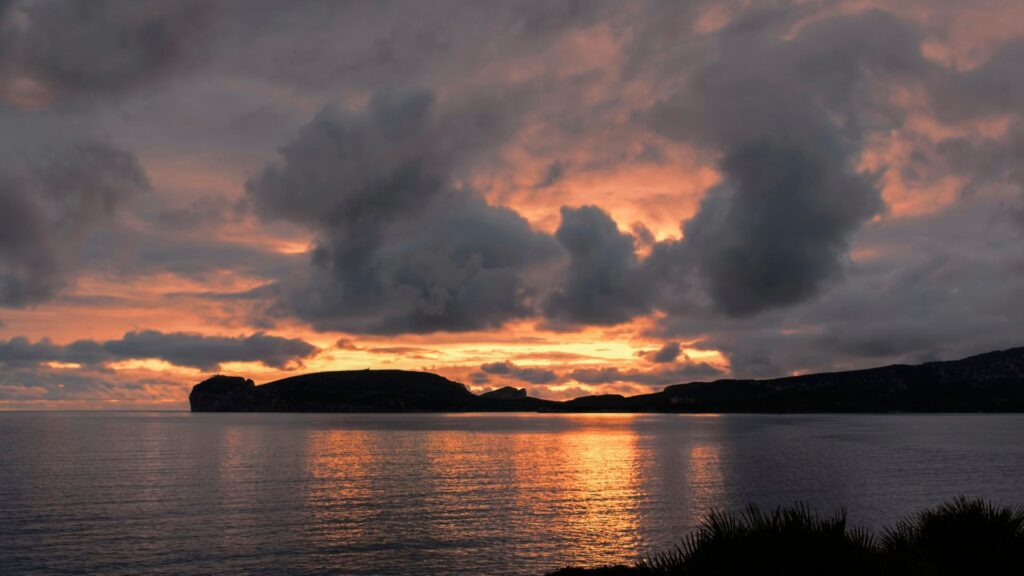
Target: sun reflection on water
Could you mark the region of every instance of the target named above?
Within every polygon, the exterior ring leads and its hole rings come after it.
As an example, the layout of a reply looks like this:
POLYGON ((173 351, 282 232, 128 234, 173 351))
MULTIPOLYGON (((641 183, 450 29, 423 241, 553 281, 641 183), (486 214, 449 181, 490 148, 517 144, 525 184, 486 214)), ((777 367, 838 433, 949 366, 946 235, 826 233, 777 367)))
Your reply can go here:
POLYGON ((701 443, 693 446, 689 451, 688 483, 690 496, 694 501, 695 507, 704 510, 709 510, 722 501, 723 489, 723 477, 720 446, 712 443, 701 443))

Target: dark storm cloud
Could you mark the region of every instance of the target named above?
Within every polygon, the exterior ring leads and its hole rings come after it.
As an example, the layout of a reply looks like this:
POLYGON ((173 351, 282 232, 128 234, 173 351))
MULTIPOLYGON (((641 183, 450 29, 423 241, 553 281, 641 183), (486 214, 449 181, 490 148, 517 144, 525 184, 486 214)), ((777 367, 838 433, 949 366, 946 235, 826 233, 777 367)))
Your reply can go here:
POLYGON ((547 384, 556 381, 558 377, 557 374, 550 370, 541 368, 520 366, 508 361, 503 362, 487 363, 480 366, 481 371, 486 374, 505 377, 534 384, 547 384))
POLYGON ((454 182, 459 167, 503 139, 520 100, 514 95, 472 95, 446 106, 439 105, 429 91, 377 94, 363 111, 324 110, 281 152, 282 160, 248 183, 248 194, 258 213, 267 219, 285 219, 311 227, 318 235, 312 258, 312 273, 306 283, 280 284, 280 310, 304 318, 318 328, 383 333, 484 329, 529 313, 529 273, 558 256, 557 246, 549 236, 533 231, 526 220, 510 209, 494 206, 454 182))
POLYGON ((27 80, 35 83, 58 99, 72 99, 78 97, 108 97, 115 93, 151 82, 185 59, 189 51, 201 43, 200 34, 210 15, 211 3, 189 0, 170 2, 155 0, 99 0, 80 2, 58 0, 41 2, 9 2, 5 11, 0 5, 5 31, 0 46, 0 74, 6 81, 27 80))
POLYGON ((864 222, 884 209, 879 190, 872 178, 855 170, 864 130, 875 123, 892 124, 894 111, 886 107, 877 86, 919 70, 923 66, 914 32, 888 15, 873 12, 809 25, 794 38, 782 41, 775 16, 762 14, 737 23, 723 33, 712 60, 697 70, 678 94, 656 106, 650 115, 656 129, 669 136, 719 150, 723 182, 708 192, 697 214, 684 224, 685 238, 678 256, 692 262, 705 281, 714 306, 730 316, 746 316, 775 307, 796 304, 820 292, 826 281, 838 275, 852 234, 864 222))
POLYGON ((127 333, 120 339, 104 341, 80 340, 64 345, 57 345, 46 339, 33 343, 23 337, 15 337, 5 342, 0 340, 0 363, 7 365, 29 365, 50 362, 61 362, 95 366, 120 360, 137 359, 160 359, 178 366, 197 368, 203 370, 214 370, 224 362, 258 362, 273 368, 286 368, 311 357, 319 351, 316 347, 300 339, 290 339, 256 333, 249 336, 221 337, 179 332, 169 333, 147 330, 127 333))
POLYGON ((554 236, 569 254, 569 262, 560 287, 556 289, 543 306, 548 319, 591 324, 612 324, 619 323, 646 312, 649 307, 651 284, 644 280, 633 236, 620 232, 616 224, 606 212, 595 206, 561 209, 562 221, 554 236))
POLYGON ((664 345, 658 350, 651 353, 648 357, 653 363, 670 363, 675 362, 682 352, 680 344, 677 342, 669 342, 664 345))
POLYGON ((686 249, 707 281, 709 293, 718 308, 729 315, 744 316, 775 307, 798 303, 818 293, 826 281, 838 275, 848 244, 848 237, 858 226, 882 209, 881 195, 867 177, 850 173, 844 165, 851 161, 847 153, 831 152, 823 141, 817 149, 808 142, 808 148, 793 148, 766 143, 753 143, 728 153, 720 164, 727 177, 726 184, 711 190, 701 204, 698 214, 685 223, 686 249))
POLYGON ((698 379, 712 378, 723 375, 720 370, 706 363, 688 363, 654 371, 624 370, 616 367, 584 368, 574 370, 568 374, 570 378, 582 383, 595 385, 625 382, 652 386, 684 383, 698 379))
POLYGON ((149 188, 148 180, 133 155, 104 143, 87 141, 74 144, 35 149, 32 160, 23 163, 15 154, 0 163, 0 306, 22 306, 50 299, 67 284, 73 272, 74 258, 87 234, 95 228, 109 221, 120 206, 132 197, 149 188))

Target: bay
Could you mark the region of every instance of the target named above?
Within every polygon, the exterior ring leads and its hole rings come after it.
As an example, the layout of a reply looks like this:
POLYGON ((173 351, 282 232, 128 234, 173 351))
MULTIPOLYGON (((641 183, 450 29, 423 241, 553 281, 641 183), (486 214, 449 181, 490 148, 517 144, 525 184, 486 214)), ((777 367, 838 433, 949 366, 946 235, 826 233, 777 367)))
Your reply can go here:
POLYGON ((803 501, 825 513, 846 504, 853 523, 874 528, 957 495, 979 496, 1004 504, 1024 504, 1024 415, 939 414, 927 415, 418 414, 194 414, 183 412, 0 412, 0 567, 12 574, 536 574, 563 566, 626 562, 672 545, 711 508, 739 509, 750 502, 769 507, 803 501))

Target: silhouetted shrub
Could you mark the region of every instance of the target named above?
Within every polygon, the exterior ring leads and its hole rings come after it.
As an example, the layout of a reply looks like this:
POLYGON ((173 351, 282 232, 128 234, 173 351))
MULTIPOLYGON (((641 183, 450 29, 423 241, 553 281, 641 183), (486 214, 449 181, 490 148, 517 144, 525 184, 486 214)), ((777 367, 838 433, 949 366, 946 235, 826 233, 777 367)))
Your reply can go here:
POLYGON ((889 573, 914 575, 1007 574, 1024 574, 1024 508, 1000 508, 979 499, 968 499, 961 497, 901 521, 882 532, 881 543, 889 573))
POLYGON ((673 550, 652 556, 636 565, 641 573, 697 575, 714 574, 813 575, 827 574, 844 575, 863 574, 876 568, 877 554, 872 536, 867 531, 847 529, 846 509, 839 509, 834 515, 823 518, 802 504, 787 508, 779 508, 767 513, 750 504, 740 516, 717 510, 709 514, 695 533, 690 534, 673 550))
POLYGON ((629 567, 619 566, 594 569, 566 568, 555 572, 550 576, 602 576, 675 575, 684 576, 787 575, 845 576, 849 575, 916 576, 956 576, 1024 574, 1024 508, 1000 508, 982 500, 961 498, 919 513, 884 530, 878 539, 869 530, 848 527, 846 510, 841 508, 831 516, 821 517, 803 504, 777 509, 766 513, 751 504, 740 515, 716 510, 706 516, 697 530, 687 535, 671 550, 656 554, 629 567))

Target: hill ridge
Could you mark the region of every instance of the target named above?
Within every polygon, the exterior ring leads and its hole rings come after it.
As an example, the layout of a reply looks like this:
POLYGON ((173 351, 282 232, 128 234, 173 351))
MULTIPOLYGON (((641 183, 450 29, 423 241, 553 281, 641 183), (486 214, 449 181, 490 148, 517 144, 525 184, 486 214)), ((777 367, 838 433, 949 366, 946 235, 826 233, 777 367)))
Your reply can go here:
POLYGON ((873 412, 1024 412, 1024 347, 982 353, 953 361, 934 361, 916 365, 898 364, 847 371, 835 371, 767 379, 725 379, 670 385, 658 392, 627 397, 615 394, 594 395, 563 401, 546 400, 527 396, 524 390, 508 387, 479 395, 473 393, 464 385, 433 373, 392 369, 332 371, 295 375, 258 386, 245 377, 217 375, 194 386, 189 396, 193 412, 244 411, 289 412, 458 412, 481 411, 609 412, 747 412, 752 413, 873 412))

